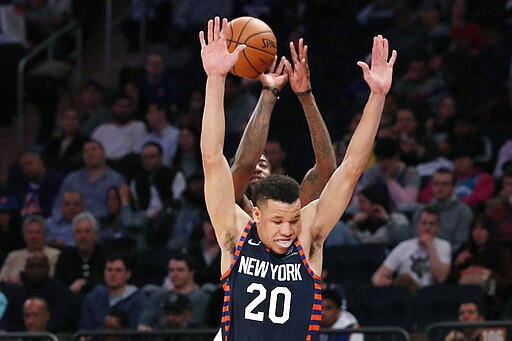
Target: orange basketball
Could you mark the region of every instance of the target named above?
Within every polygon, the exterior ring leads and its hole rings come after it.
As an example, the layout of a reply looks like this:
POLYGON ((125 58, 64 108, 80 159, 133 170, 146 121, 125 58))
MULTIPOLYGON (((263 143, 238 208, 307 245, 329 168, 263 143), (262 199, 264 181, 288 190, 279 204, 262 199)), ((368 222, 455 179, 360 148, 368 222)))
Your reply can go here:
POLYGON ((246 16, 234 19, 228 23, 228 29, 226 35, 228 52, 233 52, 238 45, 245 44, 246 48, 241 52, 238 60, 231 70, 231 73, 240 77, 251 79, 255 78, 267 70, 273 61, 277 51, 277 42, 274 34, 269 26, 261 20, 253 17, 246 16))

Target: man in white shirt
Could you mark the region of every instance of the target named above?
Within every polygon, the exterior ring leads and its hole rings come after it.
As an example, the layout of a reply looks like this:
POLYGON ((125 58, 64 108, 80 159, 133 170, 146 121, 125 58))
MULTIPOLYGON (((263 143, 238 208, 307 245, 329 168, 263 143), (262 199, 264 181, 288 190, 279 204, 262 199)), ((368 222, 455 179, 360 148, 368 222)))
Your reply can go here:
POLYGON ((430 207, 426 207, 421 212, 417 221, 418 237, 406 240, 397 245, 388 256, 381 267, 376 271, 372 277, 372 281, 375 286, 401 285, 406 286, 413 290, 438 283, 443 283, 449 274, 451 262, 451 247, 449 242, 437 237, 439 229, 439 215, 437 211, 430 207))

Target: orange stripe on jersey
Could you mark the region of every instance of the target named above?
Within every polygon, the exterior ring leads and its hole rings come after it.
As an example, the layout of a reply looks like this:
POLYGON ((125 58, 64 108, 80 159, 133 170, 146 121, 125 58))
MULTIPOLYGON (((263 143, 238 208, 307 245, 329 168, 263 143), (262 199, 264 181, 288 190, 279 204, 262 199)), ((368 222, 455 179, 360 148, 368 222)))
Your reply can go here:
POLYGON ((320 325, 310 325, 309 330, 312 331, 319 331, 320 329, 320 325))

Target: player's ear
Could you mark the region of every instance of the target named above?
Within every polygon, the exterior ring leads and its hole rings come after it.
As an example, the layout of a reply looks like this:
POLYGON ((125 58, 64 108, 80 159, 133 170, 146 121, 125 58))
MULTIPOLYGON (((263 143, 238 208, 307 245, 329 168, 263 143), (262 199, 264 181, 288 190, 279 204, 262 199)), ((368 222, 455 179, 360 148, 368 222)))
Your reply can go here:
POLYGON ((261 217, 261 212, 258 207, 253 207, 252 213, 253 219, 257 224, 260 221, 261 217))

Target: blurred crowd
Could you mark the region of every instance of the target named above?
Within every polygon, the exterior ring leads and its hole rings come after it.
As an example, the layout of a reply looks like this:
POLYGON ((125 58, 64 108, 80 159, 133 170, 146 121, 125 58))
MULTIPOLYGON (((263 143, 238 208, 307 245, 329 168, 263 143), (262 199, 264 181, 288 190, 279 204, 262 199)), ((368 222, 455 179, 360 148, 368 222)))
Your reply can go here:
MULTIPOLYGON (((140 51, 138 34, 142 16, 147 15, 148 49, 140 66, 122 68, 114 88, 85 76, 79 87, 61 87, 49 98, 46 91, 32 91, 31 98, 40 112, 42 121, 36 144, 22 151, 0 184, 0 291, 8 302, 0 324, 0 329, 66 332, 107 328, 149 330, 190 327, 215 327, 219 326, 223 291, 219 285, 220 251, 205 208, 199 137, 204 99, 204 74, 200 61, 197 33, 215 15, 230 18, 247 15, 261 18, 272 27, 279 43, 278 54, 288 50, 287 43, 303 37, 308 45, 313 91, 332 138, 338 162, 342 159, 369 92, 355 62, 366 59, 372 36, 381 33, 398 52, 392 89, 388 96, 373 153, 349 206, 326 242, 326 248, 346 245, 381 244, 391 252, 372 278, 374 286, 404 285, 414 292, 419 288, 440 283, 477 284, 486 292, 490 318, 499 318, 512 290, 512 1, 500 0, 375 0, 371 1, 235 0, 218 2, 191 0, 132 0, 132 14, 123 24, 129 53, 140 51), (30 308, 43 324, 31 323, 30 308)), ((273 114, 265 153, 273 171, 301 179, 314 160, 306 125, 293 92, 284 88, 273 114)), ((27 39, 21 47, 28 50, 74 15, 87 28, 102 1, 88 1, 90 8, 80 7, 77 1, 25 0, 11 4, 25 15, 27 39)), ((260 83, 231 76, 226 80, 226 157, 232 157, 259 96, 260 83)), ((12 79, 4 75, 0 92, 12 99, 12 79)), ((329 300, 340 310, 340 297, 329 292, 329 300)))

